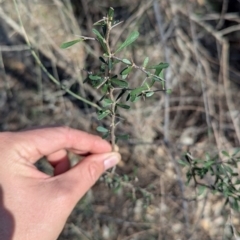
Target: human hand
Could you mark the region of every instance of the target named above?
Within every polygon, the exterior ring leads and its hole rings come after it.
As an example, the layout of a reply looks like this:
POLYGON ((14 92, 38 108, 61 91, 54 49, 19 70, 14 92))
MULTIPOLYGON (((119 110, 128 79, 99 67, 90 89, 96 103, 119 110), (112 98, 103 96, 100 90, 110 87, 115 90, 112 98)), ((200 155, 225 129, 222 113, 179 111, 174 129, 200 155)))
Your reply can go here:
POLYGON ((0 239, 9 240, 9 239, 26 240, 55 240, 62 230, 69 215, 76 204, 97 180, 104 171, 117 164, 120 159, 120 154, 111 152, 111 145, 99 137, 84 132, 64 127, 58 127, 56 128, 49 128, 13 133, 9 132, 0 134, 0 239), (54 168, 54 176, 50 176, 42 172, 38 171, 34 165, 42 156, 46 156, 49 162, 54 168), (67 151, 82 155, 90 154, 75 166, 71 169, 67 155, 67 151))

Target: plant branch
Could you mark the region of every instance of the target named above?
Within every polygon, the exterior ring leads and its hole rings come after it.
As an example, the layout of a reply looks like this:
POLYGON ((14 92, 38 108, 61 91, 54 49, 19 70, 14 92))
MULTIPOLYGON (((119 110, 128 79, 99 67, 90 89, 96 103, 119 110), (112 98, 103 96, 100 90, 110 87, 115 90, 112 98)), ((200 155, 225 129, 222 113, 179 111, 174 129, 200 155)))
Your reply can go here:
MULTIPOLYGON (((116 140, 115 131, 116 123, 115 125, 116 113, 116 101, 114 95, 114 88, 111 87, 109 91, 109 95, 112 102, 111 109, 111 122, 110 129, 111 139, 112 151, 115 151, 115 144, 116 140)), ((108 16, 106 20, 106 25, 107 29, 106 30, 106 34, 105 38, 107 49, 107 54, 110 56, 108 60, 108 67, 106 68, 107 70, 105 73, 106 80, 110 78, 111 69, 110 68, 112 59, 111 56, 112 55, 111 52, 110 44, 109 40, 111 28, 111 18, 110 20, 108 16)), ((115 171, 115 168, 113 168, 113 171, 115 171)))
POLYGON ((110 129, 111 133, 111 137, 112 151, 115 151, 115 144, 116 140, 115 131, 115 123, 116 115, 115 110, 116 106, 116 102, 114 98, 113 93, 114 89, 112 88, 110 91, 110 98, 113 102, 111 106, 112 117, 111 122, 111 126, 110 124, 111 130, 110 129))
MULTIPOLYGON (((148 76, 151 76, 156 78, 160 80, 165 82, 165 79, 161 78, 161 77, 151 73, 147 71, 146 70, 144 67, 139 66, 134 63, 132 63, 132 67, 139 70, 143 72, 148 76)), ((111 55, 111 58, 118 60, 124 63, 123 59, 115 56, 113 55, 111 55)))

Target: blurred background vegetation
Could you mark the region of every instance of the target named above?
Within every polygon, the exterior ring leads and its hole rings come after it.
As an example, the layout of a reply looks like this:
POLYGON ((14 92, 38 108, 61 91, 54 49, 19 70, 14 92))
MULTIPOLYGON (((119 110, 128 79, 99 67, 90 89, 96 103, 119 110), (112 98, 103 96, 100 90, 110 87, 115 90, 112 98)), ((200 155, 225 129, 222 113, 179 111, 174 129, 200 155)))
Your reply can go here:
MULTIPOLYGON (((86 77, 85 69, 93 71, 98 68, 101 51, 98 44, 91 42, 76 45, 68 50, 59 49, 60 43, 75 39, 80 35, 93 37, 92 24, 106 15, 110 6, 115 9, 116 18, 124 22, 112 33, 112 47, 119 41, 123 41, 129 32, 137 29, 141 35, 135 44, 122 55, 132 57, 135 63, 141 65, 146 55, 151 63, 168 62, 170 66, 165 75, 168 87, 172 89, 172 95, 156 94, 150 100, 137 102, 129 112, 124 111, 125 123, 119 126, 119 131, 131 134, 129 141, 119 143, 123 160, 117 169, 119 184, 109 187, 103 177, 74 209, 59 239, 129 240, 182 239, 200 240, 235 239, 240 227, 240 219, 237 213, 224 206, 224 200, 220 194, 212 195, 209 191, 199 197, 193 185, 185 186, 185 171, 179 166, 178 161, 187 150, 196 158, 204 158, 206 153, 214 154, 226 150, 231 153, 240 143, 240 101, 238 95, 240 88, 240 14, 240 3, 236 0, 131 0, 105 0, 101 1, 93 0, 17 0, 23 24, 32 46, 47 69, 53 76, 73 91, 97 103, 100 97, 99 93, 83 82, 86 77)), ((99 123, 94 109, 75 99, 53 84, 32 57, 23 35, 12 0, 0 0, 0 131, 12 131, 39 126, 66 125, 96 134, 96 127, 99 123)), ((142 73, 131 74, 129 80, 137 85, 142 73)), ((39 166, 45 171, 52 171, 45 163, 39 166)))

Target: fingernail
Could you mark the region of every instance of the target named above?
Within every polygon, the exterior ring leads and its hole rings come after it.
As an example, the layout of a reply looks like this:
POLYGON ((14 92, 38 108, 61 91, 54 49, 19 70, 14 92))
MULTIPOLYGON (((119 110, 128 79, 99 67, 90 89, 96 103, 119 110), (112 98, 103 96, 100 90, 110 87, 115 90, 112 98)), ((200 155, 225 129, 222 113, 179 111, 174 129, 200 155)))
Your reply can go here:
POLYGON ((109 170, 107 169, 114 167, 120 160, 120 155, 116 153, 117 154, 114 154, 110 156, 106 159, 105 160, 104 162, 105 170, 109 170))

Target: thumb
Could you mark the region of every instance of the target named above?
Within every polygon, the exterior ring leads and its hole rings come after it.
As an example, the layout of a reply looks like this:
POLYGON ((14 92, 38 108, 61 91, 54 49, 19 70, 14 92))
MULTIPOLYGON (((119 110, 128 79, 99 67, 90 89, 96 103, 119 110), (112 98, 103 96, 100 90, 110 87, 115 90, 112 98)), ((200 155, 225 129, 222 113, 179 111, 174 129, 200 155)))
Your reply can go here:
POLYGON ((121 157, 119 153, 115 152, 100 154, 93 154, 83 159, 83 160, 68 171, 61 175, 61 180, 68 189, 71 189, 71 197, 76 198, 72 200, 77 202, 91 187, 92 187, 104 171, 116 165, 120 161, 121 157))

